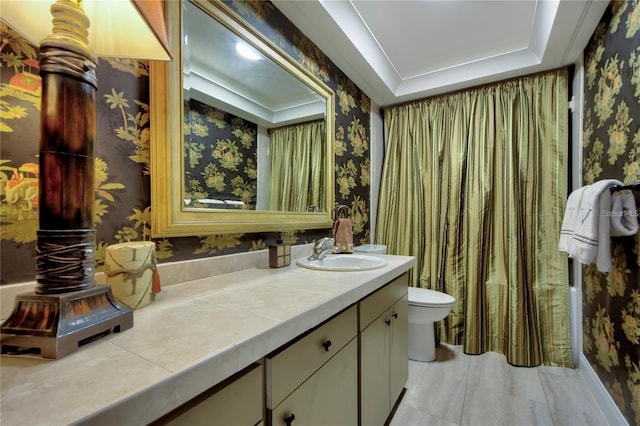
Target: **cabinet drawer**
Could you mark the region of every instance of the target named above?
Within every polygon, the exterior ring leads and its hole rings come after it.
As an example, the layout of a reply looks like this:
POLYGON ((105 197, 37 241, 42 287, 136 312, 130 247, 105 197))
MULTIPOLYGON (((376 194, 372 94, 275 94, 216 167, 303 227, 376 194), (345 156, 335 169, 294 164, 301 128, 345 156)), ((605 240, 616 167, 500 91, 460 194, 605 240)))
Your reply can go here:
POLYGON ((222 426, 245 425, 255 425, 263 421, 263 391, 263 367, 259 364, 255 364, 237 376, 233 377, 205 392, 154 423, 154 426, 164 425, 177 426, 218 425, 222 426))
POLYGON ((343 347, 357 335, 357 309, 354 305, 285 348, 273 355, 269 356, 265 359, 266 377, 266 406, 270 409, 276 406, 296 388, 324 364, 343 347))
POLYGON ((373 321, 405 294, 408 293, 408 274, 406 273, 392 281, 372 294, 368 296, 359 303, 360 307, 360 312, 359 331, 363 330, 373 321))

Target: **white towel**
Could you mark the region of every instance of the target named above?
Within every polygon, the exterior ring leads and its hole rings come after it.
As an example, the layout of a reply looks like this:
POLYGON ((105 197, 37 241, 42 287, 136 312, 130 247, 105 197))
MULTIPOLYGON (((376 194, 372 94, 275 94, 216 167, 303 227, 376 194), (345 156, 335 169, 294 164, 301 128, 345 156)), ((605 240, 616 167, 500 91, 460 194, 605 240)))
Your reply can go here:
POLYGON ((587 187, 583 186, 573 191, 569 196, 566 204, 564 217, 561 228, 558 247, 560 251, 569 253, 569 245, 574 233, 578 220, 578 216, 580 209, 580 205, 583 193, 587 187))
POLYGON ((591 264, 595 260, 598 270, 602 272, 609 272, 611 268, 610 233, 610 218, 608 214, 611 210, 611 195, 609 188, 615 185, 623 185, 620 181, 613 179, 608 179, 596 182, 586 187, 583 193, 580 204, 580 210, 573 236, 569 243, 568 252, 570 256, 575 258, 584 264, 591 264))
POLYGON ((610 213, 611 231, 611 236, 628 236, 635 235, 638 231, 638 210, 633 192, 629 190, 620 190, 622 191, 617 191, 612 194, 612 204, 610 213))

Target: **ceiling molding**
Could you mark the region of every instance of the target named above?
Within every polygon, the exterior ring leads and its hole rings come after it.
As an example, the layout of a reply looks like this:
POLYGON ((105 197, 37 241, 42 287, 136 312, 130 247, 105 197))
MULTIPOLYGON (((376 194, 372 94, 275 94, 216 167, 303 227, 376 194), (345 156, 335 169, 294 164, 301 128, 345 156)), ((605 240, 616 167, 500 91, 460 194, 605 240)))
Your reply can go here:
POLYGON ((501 6, 499 11, 506 16, 495 16, 496 3, 483 0, 447 2, 433 0, 401 2, 394 0, 394 10, 404 16, 376 16, 376 9, 388 13, 381 0, 374 2, 351 0, 309 0, 305 1, 273 0, 274 4, 376 103, 382 106, 418 99, 478 85, 573 64, 582 52, 608 4, 607 0, 511 0, 509 7, 501 6), (381 18, 399 22, 418 22, 417 16, 424 13, 428 7, 430 22, 443 32, 443 37, 416 37, 399 40, 394 38, 409 34, 426 34, 430 28, 423 27, 411 28, 412 31, 397 31, 380 25, 381 18), (499 36, 495 22, 509 22, 530 23, 517 27, 505 25, 505 36, 494 46, 481 45, 472 46, 485 32, 494 37, 499 36), (429 47, 426 39, 437 44, 437 51, 447 53, 441 64, 426 55, 422 58, 411 52, 423 51, 429 47), (450 4, 469 14, 459 22, 447 22, 451 19, 450 11, 445 10, 450 4), (454 32, 461 22, 470 22, 478 27, 469 26, 466 33, 454 32), (461 44, 469 51, 478 52, 478 57, 471 58, 460 49, 461 44), (388 46, 403 46, 397 51, 384 52, 385 40, 388 46), (376 18, 367 23, 366 16, 376 18), (410 70, 427 70, 411 74, 410 70), (442 43, 451 43, 451 50, 442 43), (403 65, 407 76, 402 77, 403 65), (507 13, 520 14, 508 17, 507 13), (478 17, 477 22, 468 16, 478 17), (520 46, 521 39, 526 41, 520 46))

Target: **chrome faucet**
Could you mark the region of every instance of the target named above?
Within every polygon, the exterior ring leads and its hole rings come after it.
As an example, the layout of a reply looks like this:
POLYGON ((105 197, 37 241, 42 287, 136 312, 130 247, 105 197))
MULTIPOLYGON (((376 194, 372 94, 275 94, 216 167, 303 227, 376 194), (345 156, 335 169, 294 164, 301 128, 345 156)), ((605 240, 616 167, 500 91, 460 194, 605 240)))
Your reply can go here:
POLYGON ((313 249, 313 254, 307 258, 310 260, 321 260, 325 258, 326 254, 331 252, 336 253, 337 247, 335 247, 333 238, 325 237, 316 242, 313 249))

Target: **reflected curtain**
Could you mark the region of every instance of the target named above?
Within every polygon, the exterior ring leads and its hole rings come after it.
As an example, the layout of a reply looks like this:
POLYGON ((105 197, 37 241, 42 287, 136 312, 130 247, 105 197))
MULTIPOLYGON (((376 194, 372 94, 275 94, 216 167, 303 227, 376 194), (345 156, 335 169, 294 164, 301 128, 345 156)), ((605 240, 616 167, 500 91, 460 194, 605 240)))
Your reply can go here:
POLYGON ((381 184, 377 242, 387 244, 391 254, 414 255, 417 261, 412 285, 445 292, 457 298, 452 313, 438 325, 439 338, 451 344, 462 344, 466 353, 475 354, 491 351, 503 353, 511 364, 524 366, 547 365, 572 366, 569 317, 568 261, 557 248, 567 191, 568 157, 568 70, 558 70, 395 107, 385 110, 385 158, 381 184))
POLYGON ((268 209, 279 211, 305 211, 310 206, 321 206, 325 191, 322 176, 324 168, 323 147, 325 143, 325 121, 318 121, 276 128, 271 130, 269 188, 268 209))

